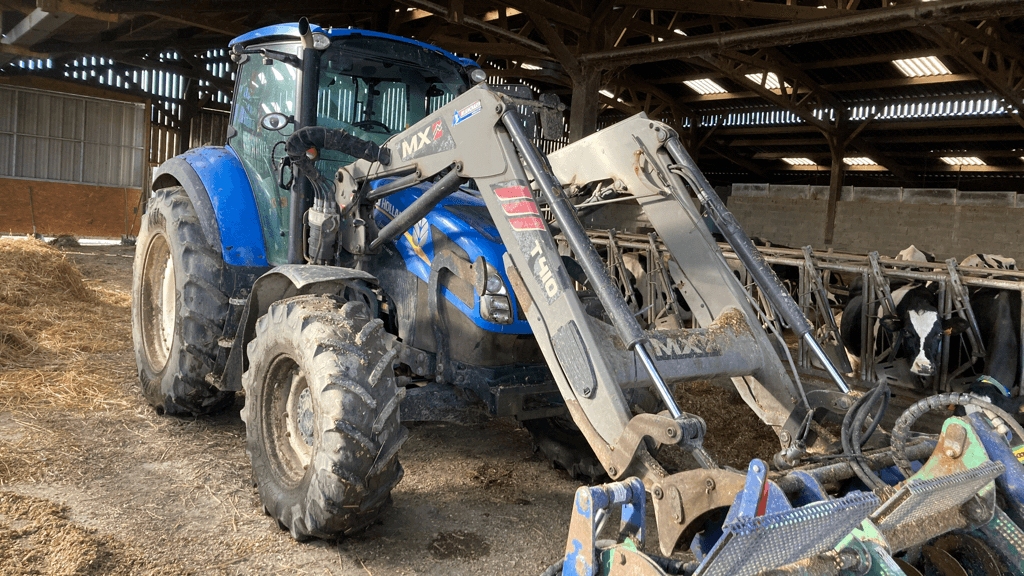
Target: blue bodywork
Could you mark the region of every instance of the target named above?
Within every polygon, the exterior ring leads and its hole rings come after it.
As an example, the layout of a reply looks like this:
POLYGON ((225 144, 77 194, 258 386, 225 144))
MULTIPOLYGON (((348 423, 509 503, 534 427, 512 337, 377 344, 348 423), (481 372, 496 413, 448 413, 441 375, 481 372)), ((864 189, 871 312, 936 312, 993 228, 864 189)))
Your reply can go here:
MULTIPOLYGON (((184 186, 196 207, 211 243, 219 241, 224 261, 233 266, 269 266, 259 211, 250 181, 236 153, 229 147, 202 147, 187 152, 166 162, 155 175, 172 177, 184 186)), ((461 191, 445 199, 421 222, 393 243, 410 271, 425 283, 429 280, 434 251, 431 229, 436 229, 464 251, 472 262, 482 257, 496 269, 507 287, 511 286, 504 270, 503 258, 506 251, 481 199, 467 192, 461 191)), ((527 321, 517 319, 516 303, 509 289, 513 322, 507 325, 496 324, 483 319, 479 312, 480 294, 475 294, 472 308, 449 291, 443 290, 445 298, 480 328, 490 332, 505 334, 528 334, 532 332, 527 321)), ((463 66, 476 66, 475 62, 422 42, 383 33, 362 30, 322 28, 312 25, 311 30, 335 38, 361 35, 412 44, 437 53, 463 66)), ((379 227, 385 225, 393 215, 404 209, 424 191, 425 187, 413 187, 382 200, 374 214, 379 227)), ((230 42, 230 46, 274 39, 299 39, 298 24, 291 23, 265 27, 240 36, 230 42)))
POLYGON ((249 180, 238 157, 231 148, 206 146, 190 150, 163 163, 154 175, 154 180, 159 183, 161 176, 170 176, 184 186, 198 212, 199 219, 209 240, 215 243, 219 237, 223 259, 227 264, 237 266, 268 266, 260 217, 249 180), (210 231, 205 228, 208 222, 216 222, 216 229, 210 231))
MULTIPOLYGON (((506 287, 511 286, 504 270, 503 258, 506 250, 487 212, 483 200, 467 191, 458 191, 440 202, 427 216, 393 243, 402 257, 408 270, 424 282, 428 282, 435 250, 431 230, 436 229, 463 250, 472 263, 481 256, 498 271, 506 287)), ((449 291, 443 290, 446 299, 482 329, 492 332, 511 334, 527 334, 532 332, 527 321, 518 319, 515 299, 511 298, 513 323, 506 325, 496 324, 483 319, 479 311, 479 294, 474 294, 474 305, 472 309, 449 291)), ((378 202, 374 215, 377 226, 382 228, 399 212, 405 209, 426 190, 430 183, 412 187, 392 195, 378 202)), ((384 180, 371 183, 375 187, 388 181, 384 180)))
MULTIPOLYGON (((342 28, 336 29, 330 27, 325 29, 310 23, 311 32, 323 33, 329 37, 334 38, 357 35, 362 36, 382 38, 412 44, 440 54, 461 65, 477 67, 477 63, 471 59, 461 58, 441 48, 412 39, 379 32, 364 30, 342 28)), ((259 40, 274 38, 299 38, 298 23, 285 23, 261 28, 234 38, 228 45, 246 44, 259 40)))

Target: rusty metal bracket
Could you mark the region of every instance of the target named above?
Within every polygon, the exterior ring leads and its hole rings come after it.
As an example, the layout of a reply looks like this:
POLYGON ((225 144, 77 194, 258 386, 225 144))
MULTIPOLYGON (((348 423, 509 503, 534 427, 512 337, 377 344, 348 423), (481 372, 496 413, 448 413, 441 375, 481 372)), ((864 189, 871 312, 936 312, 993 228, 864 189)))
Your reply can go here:
POLYGON ((661 444, 677 444, 689 449, 694 448, 693 444, 699 447, 706 427, 700 417, 684 414, 677 420, 670 417, 666 411, 659 414, 638 414, 631 419, 614 445, 610 446, 608 473, 613 480, 621 477, 630 466, 634 459, 638 448, 646 436, 661 444))
POLYGON ((680 539, 688 543, 704 526, 704 520, 711 514, 721 509, 731 506, 737 494, 742 491, 747 477, 738 472, 721 469, 711 470, 697 469, 681 472, 665 478, 651 488, 651 492, 657 521, 660 549, 664 555, 669 556, 680 539))
POLYGON ((1006 470, 1002 462, 990 460, 984 446, 971 424, 963 418, 953 417, 946 420, 935 449, 925 464, 909 479, 870 517, 896 551, 918 544, 949 530, 987 522, 994 510, 994 501, 988 493, 994 493, 992 481, 1006 470))
POLYGON ((812 408, 821 408, 837 414, 845 414, 853 404, 854 400, 847 394, 841 392, 821 389, 822 390, 810 390, 806 392, 808 402, 812 408))

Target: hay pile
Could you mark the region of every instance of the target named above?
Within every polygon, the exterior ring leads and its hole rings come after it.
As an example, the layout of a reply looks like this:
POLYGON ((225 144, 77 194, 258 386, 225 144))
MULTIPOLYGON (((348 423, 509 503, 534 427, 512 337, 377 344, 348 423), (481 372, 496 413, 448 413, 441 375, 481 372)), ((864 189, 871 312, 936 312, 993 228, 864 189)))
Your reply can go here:
POLYGON ((779 441, 773 430, 762 422, 730 384, 728 379, 723 378, 718 384, 707 381, 695 381, 683 383, 676 386, 674 397, 682 411, 698 415, 704 419, 708 427, 704 445, 720 465, 733 467, 740 470, 745 470, 750 460, 754 458, 770 461, 773 454, 780 449, 779 441))
POLYGON ((77 410, 102 409, 113 403, 122 404, 120 384, 133 375, 133 368, 124 355, 130 348, 130 297, 124 293, 87 286, 79 270, 59 251, 38 240, 0 238, 0 391, 0 412, 15 407, 21 410, 54 407, 77 410))

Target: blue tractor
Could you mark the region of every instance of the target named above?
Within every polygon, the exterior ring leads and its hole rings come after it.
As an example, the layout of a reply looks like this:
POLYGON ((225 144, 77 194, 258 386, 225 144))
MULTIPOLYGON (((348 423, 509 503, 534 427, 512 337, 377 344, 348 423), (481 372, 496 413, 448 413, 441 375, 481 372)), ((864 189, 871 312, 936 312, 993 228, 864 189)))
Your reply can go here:
POLYGON ((226 147, 194 148, 158 168, 137 244, 132 292, 133 337, 142 392, 159 413, 200 414, 224 409, 243 390, 248 453, 265 510, 297 539, 339 537, 362 529, 382 513, 403 473, 397 455, 408 434, 399 417, 406 396, 429 397, 455 387, 474 393, 493 413, 522 420, 563 467, 616 481, 609 489, 581 492, 562 570, 571 573, 695 573, 752 573, 784 565, 861 566, 953 530, 976 529, 1009 542, 1024 535, 995 508, 993 480, 1000 477, 1013 521, 1020 523, 1019 466, 1002 436, 1013 419, 984 401, 943 397, 929 405, 973 405, 973 419, 950 422, 935 446, 911 437, 908 422, 887 453, 862 453, 889 401, 884 381, 867 395, 852 391, 814 338, 808 322, 667 125, 639 114, 546 156, 537 152, 516 109, 526 104, 493 89, 477 64, 421 42, 368 31, 318 28, 304 21, 252 31, 230 43, 238 75, 226 147), (730 377, 741 397, 780 438, 772 476, 759 460, 745 473, 720 467, 704 448, 705 421, 680 410, 669 387, 678 381, 730 377), (786 345, 738 282, 704 221, 707 215, 729 242, 775 312, 826 368, 817 386, 785 368, 786 345), (688 567, 637 554, 647 493, 653 503, 662 554, 690 544, 703 563, 688 567), (626 504, 623 533, 634 539, 613 549, 597 547, 598 508, 626 504), (691 453, 699 469, 668 471, 655 456, 666 445, 691 453), (818 421, 842 417, 842 447, 837 448, 818 421), (940 459, 915 473, 909 460, 940 459), (903 476, 877 472, 896 461, 903 476), (847 496, 836 499, 827 490, 839 485, 847 496), (647 572, 631 568, 638 557, 647 572))
MULTIPOLYGON (((502 265, 505 249, 477 191, 457 185, 433 209, 383 246, 369 252, 366 232, 384 228, 428 190, 426 177, 407 187, 414 170, 383 171, 364 181, 369 200, 340 207, 323 177, 307 178, 301 169, 311 126, 342 129, 363 147, 378 147, 471 88, 477 64, 420 42, 368 31, 305 29, 293 24, 260 29, 232 41, 232 54, 239 67, 227 147, 200 147, 168 161, 158 169, 138 242, 133 289, 133 336, 142 391, 159 413, 198 414, 221 410, 233 401, 234 391, 245 389, 249 450, 266 508, 298 537, 331 536, 360 528, 376 516, 403 473, 395 455, 408 433, 399 425, 400 385, 422 379, 473 386, 494 412, 529 419, 561 412, 550 400, 558 394, 502 265), (334 461, 308 466, 316 455, 332 455, 334 461), (329 433, 317 428, 321 422, 334 422, 329 433)), ((316 168, 329 175, 356 160, 355 155, 325 148, 316 168)), ((412 138, 413 148, 434 136, 412 138)))

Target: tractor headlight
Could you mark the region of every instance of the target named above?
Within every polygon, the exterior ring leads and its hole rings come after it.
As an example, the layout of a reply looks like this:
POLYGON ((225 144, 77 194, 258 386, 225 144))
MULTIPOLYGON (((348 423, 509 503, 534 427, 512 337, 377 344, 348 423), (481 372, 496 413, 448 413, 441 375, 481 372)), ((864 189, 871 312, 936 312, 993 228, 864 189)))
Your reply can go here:
POLYGON ((501 277, 496 274, 490 274, 486 281, 485 292, 489 294, 507 294, 507 291, 501 277))
POLYGON ((487 79, 487 75, 485 71, 480 68, 472 68, 469 73, 470 78, 473 83, 478 84, 485 82, 487 79))
POLYGON ((325 34, 321 32, 315 32, 312 34, 313 44, 313 48, 319 50, 325 50, 330 47, 331 43, 330 37, 325 34))
POLYGON ((499 324, 512 324, 511 304, 508 295, 508 291, 500 276, 495 273, 487 275, 484 292, 480 297, 480 314, 487 321, 499 324))
POLYGON ((510 301, 507 296, 486 295, 481 298, 480 305, 481 316, 488 321, 499 324, 511 324, 512 322, 510 301))

